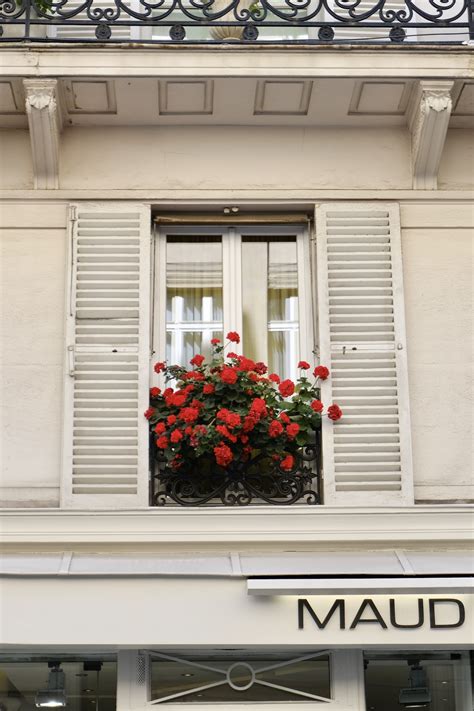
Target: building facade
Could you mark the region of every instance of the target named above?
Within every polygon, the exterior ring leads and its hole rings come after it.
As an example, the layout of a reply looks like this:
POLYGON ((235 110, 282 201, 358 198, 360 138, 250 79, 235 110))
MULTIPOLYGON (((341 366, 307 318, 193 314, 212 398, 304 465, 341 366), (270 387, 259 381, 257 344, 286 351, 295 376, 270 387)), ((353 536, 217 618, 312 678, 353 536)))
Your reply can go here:
POLYGON ((3 4, 0 56, 0 230, 2 254, 2 561, 0 611, 0 710, 17 711, 63 704, 72 711, 142 711, 162 704, 220 711, 254 708, 394 711, 401 708, 473 711, 470 656, 472 646, 472 300, 473 76, 467 4, 441 9, 436 3, 367 5, 261 2, 239 7, 139 3, 80 3, 3 4), (231 330, 243 336, 236 349, 294 380, 298 360, 327 366, 332 374, 321 383, 321 401, 340 404, 344 417, 335 423, 324 416, 310 481, 297 495, 281 486, 237 496, 231 486, 211 497, 167 484, 151 453, 147 411, 151 387, 164 387, 156 361, 185 362, 231 330))

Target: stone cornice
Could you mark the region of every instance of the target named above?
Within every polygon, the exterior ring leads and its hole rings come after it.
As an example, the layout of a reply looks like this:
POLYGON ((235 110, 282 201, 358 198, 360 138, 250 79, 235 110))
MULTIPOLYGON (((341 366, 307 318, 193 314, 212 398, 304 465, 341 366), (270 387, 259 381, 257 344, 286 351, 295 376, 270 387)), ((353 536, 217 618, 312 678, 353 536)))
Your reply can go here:
POLYGON ((214 550, 231 545, 257 547, 275 544, 287 551, 289 545, 342 548, 385 547, 403 543, 426 547, 444 545, 465 548, 473 542, 474 507, 465 505, 445 506, 420 505, 401 507, 314 507, 308 506, 231 509, 223 507, 196 510, 182 509, 155 509, 116 511, 49 510, 13 509, 0 512, 0 538, 5 546, 36 546, 40 544, 69 545, 112 544, 128 545, 146 544, 192 546, 214 550))

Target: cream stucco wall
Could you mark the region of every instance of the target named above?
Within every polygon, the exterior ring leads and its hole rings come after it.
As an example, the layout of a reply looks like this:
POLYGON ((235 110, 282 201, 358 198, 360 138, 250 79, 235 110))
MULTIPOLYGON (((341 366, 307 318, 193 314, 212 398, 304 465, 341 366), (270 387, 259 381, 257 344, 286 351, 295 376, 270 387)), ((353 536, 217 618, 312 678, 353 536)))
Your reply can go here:
POLYGON ((61 450, 62 385, 66 257, 65 206, 21 204, 0 207, 1 323, 0 347, 2 374, 1 380, 2 432, 0 492, 6 503, 26 505, 57 505, 61 450))
MULTIPOLYGON (((424 199, 420 192, 407 199, 411 182, 410 145, 406 129, 330 130, 284 128, 254 129, 220 127, 195 129, 173 127, 136 129, 67 129, 62 135, 60 186, 66 197, 59 203, 56 192, 38 202, 20 191, 33 185, 27 131, 0 131, 0 156, 16 156, 0 173, 3 186, 17 190, 18 202, 8 200, 0 207, 2 287, 2 399, 4 408, 1 493, 4 503, 12 505, 58 505, 61 462, 61 437, 66 271, 66 202, 93 194, 96 201, 116 190, 129 190, 125 198, 145 201, 143 191, 185 191, 197 201, 212 194, 217 204, 233 189, 245 190, 249 201, 256 190, 264 191, 268 205, 275 209, 285 191, 306 190, 306 205, 327 199, 327 189, 337 199, 339 189, 360 189, 360 200, 378 199, 378 190, 393 190, 389 199, 401 202, 403 256, 416 499, 424 501, 471 499, 472 445, 472 397, 469 382, 472 372, 472 214, 468 202, 468 191, 455 202, 438 191, 436 201, 424 199), (404 190, 398 201, 396 190, 404 190)), ((442 189, 467 188, 472 176, 469 154, 472 137, 464 129, 449 132, 440 174, 442 189)))
POLYGON ((62 188, 117 189, 159 188, 174 189, 233 189, 342 187, 360 189, 410 188, 411 181, 409 133, 403 129, 356 130, 285 127, 217 127, 109 128, 105 131, 98 128, 67 129, 62 136, 60 183, 62 188))

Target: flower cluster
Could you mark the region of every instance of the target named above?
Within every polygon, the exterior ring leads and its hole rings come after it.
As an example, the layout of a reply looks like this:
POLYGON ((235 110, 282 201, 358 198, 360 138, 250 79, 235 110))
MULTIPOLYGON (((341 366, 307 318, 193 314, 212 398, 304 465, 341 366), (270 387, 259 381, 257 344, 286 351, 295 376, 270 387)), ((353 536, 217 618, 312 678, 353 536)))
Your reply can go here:
MULTIPOLYGON (((170 467, 183 472, 192 471, 197 460, 207 459, 225 470, 237 462, 246 462, 264 457, 277 463, 282 472, 295 470, 298 450, 313 441, 314 431, 320 427, 324 406, 320 399, 319 381, 329 378, 329 370, 324 366, 317 366, 310 377, 305 373, 312 368, 305 360, 298 363, 301 375, 295 383, 289 379, 282 380, 276 373, 269 373, 265 364, 231 352, 225 355, 227 344, 240 342, 239 334, 231 331, 227 335, 228 342, 224 347, 218 338, 212 339, 212 358, 208 364, 202 355, 197 354, 190 361, 192 369, 160 362, 155 365, 155 372, 164 373, 166 382, 173 381, 174 387, 167 387, 162 391, 157 386, 150 389, 151 406, 145 413, 159 449, 170 467)), ((327 410, 328 418, 335 421, 341 418, 342 412, 338 405, 332 403, 327 410)))

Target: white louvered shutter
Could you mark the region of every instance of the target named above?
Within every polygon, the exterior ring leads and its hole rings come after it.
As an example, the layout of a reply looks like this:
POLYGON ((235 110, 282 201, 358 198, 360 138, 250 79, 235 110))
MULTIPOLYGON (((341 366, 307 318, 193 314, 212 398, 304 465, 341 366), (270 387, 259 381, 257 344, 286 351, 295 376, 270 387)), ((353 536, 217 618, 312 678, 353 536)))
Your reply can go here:
POLYGON ((62 505, 66 507, 105 508, 122 508, 148 505, 148 426, 143 414, 149 403, 149 365, 150 229, 150 208, 137 204, 100 204, 71 205, 72 225, 71 279, 67 329, 68 359, 65 394, 65 439, 63 469, 62 505))
POLYGON ((316 209, 316 247, 321 363, 330 367, 331 376, 322 386, 322 400, 327 405, 335 401, 343 410, 343 418, 334 424, 323 418, 323 459, 325 503, 346 505, 411 504, 413 500, 410 418, 409 413, 399 207, 395 204, 343 204, 319 205, 316 209))

